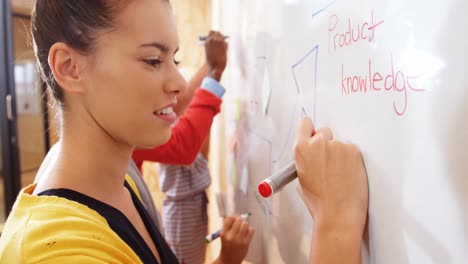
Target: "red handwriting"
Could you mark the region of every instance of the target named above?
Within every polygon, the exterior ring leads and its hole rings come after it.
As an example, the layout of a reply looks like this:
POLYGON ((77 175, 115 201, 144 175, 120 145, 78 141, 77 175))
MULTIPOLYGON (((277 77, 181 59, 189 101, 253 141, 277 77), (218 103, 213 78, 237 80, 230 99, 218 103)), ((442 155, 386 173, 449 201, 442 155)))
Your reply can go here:
POLYGON ((329 52, 332 47, 335 52, 339 48, 348 47, 360 41, 366 40, 370 42, 374 41, 375 37, 375 32, 377 28, 385 22, 383 20, 376 22, 373 10, 372 9, 370 21, 365 21, 361 23, 355 24, 352 23, 351 18, 347 18, 347 25, 341 24, 338 16, 334 14, 329 18, 328 39, 328 46, 329 52))
POLYGON ((341 84, 343 96, 359 93, 384 92, 400 94, 403 94, 403 102, 397 103, 395 98, 393 101, 393 109, 398 116, 402 116, 406 113, 408 105, 408 91, 417 92, 423 92, 424 89, 414 87, 411 82, 416 77, 405 74, 403 71, 399 70, 395 71, 393 60, 393 56, 391 54, 391 61, 390 70, 388 74, 376 71, 372 68, 372 62, 369 58, 368 69, 368 75, 345 75, 345 68, 343 63, 342 66, 342 79, 341 84))

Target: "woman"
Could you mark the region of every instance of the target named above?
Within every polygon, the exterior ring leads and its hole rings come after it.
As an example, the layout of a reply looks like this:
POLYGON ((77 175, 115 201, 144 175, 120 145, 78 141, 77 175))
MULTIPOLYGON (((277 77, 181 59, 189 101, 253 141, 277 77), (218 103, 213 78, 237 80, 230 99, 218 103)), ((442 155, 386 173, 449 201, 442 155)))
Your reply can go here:
MULTIPOLYGON (((153 147, 164 143, 170 138, 171 124, 177 119, 171 108, 177 103, 176 95, 185 88, 185 81, 179 73, 174 56, 178 48, 177 30, 169 2, 157 0, 133 1, 88 1, 38 0, 32 17, 34 46, 43 77, 61 108, 61 131, 57 157, 47 171, 48 175, 22 192, 6 225, 1 243, 3 262, 55 263, 66 260, 87 263, 178 263, 175 257, 154 225, 136 196, 124 179, 134 146, 153 147)), ((222 248, 218 263, 239 263, 245 255, 254 231, 242 219, 228 218, 223 229, 222 248), (235 259, 231 252, 238 249, 235 259)))
MULTIPOLYGON (((186 86, 177 69, 174 59, 178 44, 177 31, 169 2, 162 0, 94 0, 37 0, 32 19, 34 45, 42 75, 62 109, 60 141, 57 146, 58 155, 43 173, 49 174, 37 183, 22 190, 6 223, 0 241, 0 263, 178 263, 176 258, 148 216, 135 194, 124 179, 134 146, 152 147, 164 144, 170 137, 172 123, 176 118, 172 110, 178 93, 186 86)), ((356 147, 333 140, 329 129, 315 131, 309 118, 301 122, 295 150, 296 165, 300 182, 300 192, 314 220, 314 228, 310 260, 315 263, 360 263, 360 247, 367 211, 367 180, 361 156, 356 147)), ((254 231, 239 218, 227 218, 223 224, 221 254, 214 263, 242 263, 254 231)))

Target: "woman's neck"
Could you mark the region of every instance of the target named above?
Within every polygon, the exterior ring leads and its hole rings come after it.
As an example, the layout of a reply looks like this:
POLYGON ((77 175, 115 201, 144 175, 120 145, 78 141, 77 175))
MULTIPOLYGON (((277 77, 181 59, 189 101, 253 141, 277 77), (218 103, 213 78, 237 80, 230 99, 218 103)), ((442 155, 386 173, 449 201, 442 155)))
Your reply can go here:
POLYGON ((68 188, 85 194, 100 200, 112 203, 124 192, 123 184, 133 149, 130 145, 120 142, 107 133, 106 131, 93 120, 81 118, 73 121, 63 123, 61 134, 61 139, 55 153, 55 158, 45 171, 51 175, 40 176, 41 180, 38 184, 36 193, 47 189, 58 188, 68 188))

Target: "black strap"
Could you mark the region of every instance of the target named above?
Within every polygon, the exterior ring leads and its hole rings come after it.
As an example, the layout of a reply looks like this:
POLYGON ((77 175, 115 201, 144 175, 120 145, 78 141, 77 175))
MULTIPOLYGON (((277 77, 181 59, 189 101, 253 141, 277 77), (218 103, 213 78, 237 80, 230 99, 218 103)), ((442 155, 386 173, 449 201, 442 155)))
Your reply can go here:
MULTIPOLYGON (((60 188, 58 189, 52 189, 44 191, 38 194, 40 196, 56 196, 71 200, 87 206, 95 211, 105 218, 111 228, 137 255, 143 263, 158 263, 152 252, 144 240, 136 229, 124 214, 116 208, 84 194, 68 189, 60 188)), ((132 200, 138 212, 160 255, 162 264, 167 264, 179 263, 176 257, 155 225, 141 202, 130 186, 125 181, 125 186, 131 194, 132 200)))

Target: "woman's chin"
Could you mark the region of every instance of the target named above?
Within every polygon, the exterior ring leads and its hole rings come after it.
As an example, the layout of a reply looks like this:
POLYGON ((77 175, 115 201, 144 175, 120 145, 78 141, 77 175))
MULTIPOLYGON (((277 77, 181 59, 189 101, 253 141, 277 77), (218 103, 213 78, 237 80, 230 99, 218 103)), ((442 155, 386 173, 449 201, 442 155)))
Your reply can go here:
POLYGON ((147 138, 149 139, 144 141, 146 142, 139 142, 137 145, 136 143, 136 148, 145 149, 149 149, 161 146, 162 145, 163 145, 169 141, 171 135, 171 131, 169 129, 169 132, 164 135, 159 134, 158 137, 147 138))

